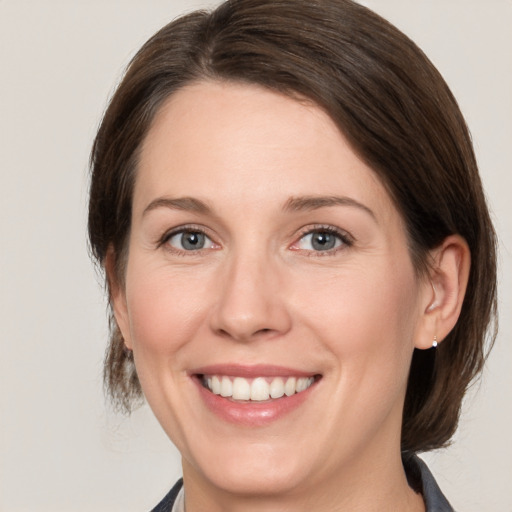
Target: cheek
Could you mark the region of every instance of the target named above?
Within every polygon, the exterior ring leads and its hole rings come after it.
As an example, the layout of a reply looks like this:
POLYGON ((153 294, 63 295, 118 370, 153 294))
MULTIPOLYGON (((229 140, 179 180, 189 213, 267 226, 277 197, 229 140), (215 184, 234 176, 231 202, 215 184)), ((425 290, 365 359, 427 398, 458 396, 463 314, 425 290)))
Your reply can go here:
POLYGON ((403 357, 409 358, 412 351, 414 334, 418 318, 418 286, 412 267, 408 268, 406 263, 400 268, 393 265, 367 265, 363 268, 346 268, 342 271, 326 276, 319 276, 307 287, 303 285, 300 302, 296 305, 296 310, 306 312, 303 316, 305 323, 309 323, 310 328, 323 333, 322 337, 341 363, 352 360, 374 362, 379 365, 382 361, 394 361, 403 365, 403 357))
POLYGON ((192 338, 204 309, 202 300, 195 283, 191 282, 178 274, 171 274, 168 270, 160 268, 152 268, 150 263, 146 265, 135 262, 133 267, 128 270, 126 293, 131 336, 135 353, 144 353, 157 355, 161 357, 174 354, 182 345, 192 338))

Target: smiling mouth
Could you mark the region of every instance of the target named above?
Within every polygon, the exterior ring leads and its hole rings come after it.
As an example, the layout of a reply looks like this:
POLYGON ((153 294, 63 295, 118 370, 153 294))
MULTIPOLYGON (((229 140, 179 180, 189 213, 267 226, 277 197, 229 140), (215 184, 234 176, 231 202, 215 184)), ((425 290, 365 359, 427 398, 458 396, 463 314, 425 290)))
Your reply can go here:
POLYGON ((260 402, 293 396, 306 390, 314 384, 320 377, 319 375, 308 377, 258 377, 249 379, 242 377, 234 377, 222 375, 208 375, 204 374, 199 376, 202 386, 214 394, 235 401, 255 401, 260 402))

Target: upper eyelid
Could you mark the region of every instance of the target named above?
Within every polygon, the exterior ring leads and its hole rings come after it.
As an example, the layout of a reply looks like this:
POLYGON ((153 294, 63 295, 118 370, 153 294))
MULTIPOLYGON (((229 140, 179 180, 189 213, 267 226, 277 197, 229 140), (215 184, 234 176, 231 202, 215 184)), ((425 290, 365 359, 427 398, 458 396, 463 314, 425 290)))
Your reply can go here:
POLYGON ((161 245, 167 242, 169 239, 178 234, 189 231, 190 232, 198 232, 203 234, 209 238, 214 241, 209 229, 203 226, 194 224, 187 224, 172 228, 164 232, 158 240, 158 245, 161 245))
POLYGON ((335 226, 329 225, 316 224, 312 225, 305 226, 299 230, 297 237, 297 241, 301 238, 305 236, 314 232, 322 231, 326 231, 338 235, 342 239, 348 242, 353 243, 356 239, 347 231, 342 229, 335 226))
POLYGON ((343 251, 347 250, 355 244, 355 238, 348 232, 340 228, 330 225, 318 225, 314 226, 305 226, 298 235, 293 243, 288 248, 293 251, 299 252, 309 257, 325 257, 334 256, 343 251), (315 232, 322 232, 320 231, 328 232, 338 237, 341 242, 340 246, 320 251, 312 249, 304 249, 298 246, 303 238, 315 232))

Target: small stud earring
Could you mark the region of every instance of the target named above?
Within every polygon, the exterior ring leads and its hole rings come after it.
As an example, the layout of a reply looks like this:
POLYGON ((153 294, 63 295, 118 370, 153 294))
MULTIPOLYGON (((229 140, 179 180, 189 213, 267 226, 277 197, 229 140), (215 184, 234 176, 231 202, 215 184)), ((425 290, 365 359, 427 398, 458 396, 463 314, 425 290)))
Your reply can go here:
POLYGON ((438 336, 434 335, 432 346, 434 348, 436 348, 438 345, 437 337, 438 336))

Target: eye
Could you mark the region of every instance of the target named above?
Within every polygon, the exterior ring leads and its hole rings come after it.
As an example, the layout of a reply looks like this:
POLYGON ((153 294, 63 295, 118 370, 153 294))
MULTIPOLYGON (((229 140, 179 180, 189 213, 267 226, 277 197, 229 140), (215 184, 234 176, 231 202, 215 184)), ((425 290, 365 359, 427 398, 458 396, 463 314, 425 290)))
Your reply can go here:
POLYGON ((204 249, 211 249, 216 247, 210 238, 203 232, 196 230, 182 230, 168 236, 165 242, 173 248, 183 251, 194 251, 204 249))
POLYGON ((350 242, 346 236, 331 229, 320 228, 320 229, 311 230, 301 237, 292 248, 302 250, 320 252, 332 251, 344 245, 350 245, 350 242))

